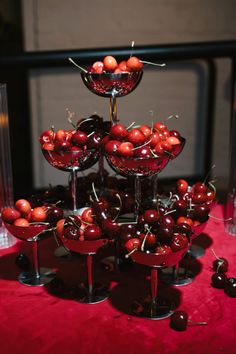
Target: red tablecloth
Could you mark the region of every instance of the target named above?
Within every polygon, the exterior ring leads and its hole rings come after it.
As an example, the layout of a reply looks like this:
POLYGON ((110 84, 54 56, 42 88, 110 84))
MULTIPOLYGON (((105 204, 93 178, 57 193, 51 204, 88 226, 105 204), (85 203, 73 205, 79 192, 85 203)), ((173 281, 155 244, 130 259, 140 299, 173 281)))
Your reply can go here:
MULTIPOLYGON (((79 303, 73 300, 67 300, 49 293, 46 287, 29 287, 22 285, 16 280, 19 269, 15 264, 15 257, 20 252, 24 252, 27 256, 32 257, 31 243, 19 242, 11 248, 0 251, 0 353, 44 354, 55 353, 106 354, 125 353, 132 354, 147 353, 151 354, 156 353, 202 353, 236 353, 236 298, 227 297, 223 290, 216 289, 210 286, 212 272, 211 265, 214 258, 211 248, 220 256, 226 257, 229 262, 228 276, 236 276, 236 238, 225 234, 223 222, 211 219, 208 223, 204 233, 194 241, 205 246, 205 256, 190 263, 197 275, 192 284, 180 288, 161 286, 161 291, 170 295, 177 305, 177 309, 185 310, 192 320, 209 322, 206 326, 189 326, 185 332, 177 332, 169 327, 169 318, 157 321, 134 317, 129 314, 130 305, 135 298, 139 298, 148 293, 149 285, 149 270, 136 264, 118 277, 111 272, 105 271, 98 264, 95 271, 95 280, 102 280, 111 285, 112 289, 110 299, 100 303, 91 305, 79 303)), ((50 266, 58 269, 58 274, 67 284, 72 285, 86 278, 86 270, 83 256, 69 260, 58 259, 54 256, 55 242, 50 238, 40 242, 40 261, 42 266, 50 266)), ((217 206, 212 212, 215 217, 223 218, 222 207, 217 206)))

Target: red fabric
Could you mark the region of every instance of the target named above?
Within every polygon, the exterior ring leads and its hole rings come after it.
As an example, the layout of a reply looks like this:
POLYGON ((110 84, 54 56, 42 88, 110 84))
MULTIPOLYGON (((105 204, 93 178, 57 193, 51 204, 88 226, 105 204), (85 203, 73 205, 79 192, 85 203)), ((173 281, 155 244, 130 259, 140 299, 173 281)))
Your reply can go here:
MULTIPOLYGON (((231 298, 225 295, 223 290, 216 289, 210 286, 210 281, 212 273, 211 266, 214 257, 210 249, 212 246, 217 254, 227 258, 229 262, 228 276, 236 276, 236 238, 228 235, 224 232, 223 222, 211 219, 208 224, 204 234, 196 238, 195 242, 206 247, 205 256, 194 261, 192 265, 198 274, 192 284, 179 288, 161 286, 161 290, 176 301, 179 309, 187 311, 190 319, 198 321, 208 321, 207 326, 189 326, 185 332, 177 332, 169 327, 169 319, 155 321, 129 316, 129 308, 132 301, 136 298, 148 293, 148 286, 149 270, 136 264, 128 271, 115 278, 114 274, 104 271, 97 265, 94 276, 98 280, 102 280, 110 283, 112 290, 110 299, 98 304, 89 305, 51 295, 45 287, 29 287, 22 285, 16 280, 19 270, 15 264, 15 258, 18 253, 23 252, 31 258, 32 252, 30 243, 19 241, 14 247, 0 251, 0 354, 7 354, 11 353, 34 354, 75 354, 112 354, 125 353, 132 354, 147 353, 152 354, 187 353, 192 354, 203 353, 235 353, 236 335, 236 298, 231 298)), ((54 267, 58 268, 58 275, 68 284, 75 284, 85 278, 85 265, 83 256, 71 261, 67 260, 56 259, 54 255, 55 243, 53 239, 48 239, 39 242, 41 265, 54 267)), ((211 212, 214 216, 223 218, 222 208, 218 206, 211 212)))

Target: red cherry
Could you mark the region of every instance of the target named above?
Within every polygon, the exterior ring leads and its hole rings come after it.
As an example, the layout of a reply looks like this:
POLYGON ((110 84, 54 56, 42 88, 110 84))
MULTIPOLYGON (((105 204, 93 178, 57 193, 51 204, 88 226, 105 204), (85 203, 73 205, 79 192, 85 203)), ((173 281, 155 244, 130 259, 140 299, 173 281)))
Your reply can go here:
POLYGON ((54 145, 53 143, 45 143, 40 147, 44 150, 53 151, 55 146, 54 145))
POLYGON ((170 130, 169 132, 170 136, 173 136, 177 138, 180 138, 181 136, 179 132, 175 130, 170 130))
POLYGON ((182 179, 178 179, 177 182, 177 191, 182 195, 186 193, 187 193, 188 189, 188 184, 186 180, 182 179))
POLYGON ((84 132, 77 130, 72 136, 71 141, 73 142, 71 143, 79 147, 80 147, 84 146, 87 142, 88 138, 87 139, 87 134, 84 132))
POLYGON ((118 67, 114 70, 114 74, 121 74, 122 72, 122 70, 118 67))
POLYGON ((159 141, 161 142, 157 143, 153 149, 154 153, 158 156, 160 156, 164 155, 165 151, 165 150, 162 144, 162 141, 159 141))
POLYGON ((158 211, 154 209, 149 209, 144 212, 144 218, 145 222, 149 224, 150 225, 158 224, 157 223, 160 217, 160 215, 159 211, 158 211))
POLYGON ((143 64, 140 59, 134 56, 130 57, 127 61, 127 66, 128 70, 132 72, 137 71, 138 71, 142 70, 143 66, 143 64))
POLYGON ((109 71, 114 71, 117 67, 118 65, 116 59, 112 56, 106 56, 103 61, 104 66, 104 70, 109 71))
POLYGON ((95 61, 97 62, 94 62, 91 68, 91 72, 94 73, 100 74, 103 73, 104 69, 104 63, 100 61, 95 61))
POLYGON ((151 233, 148 233, 147 235, 143 233, 139 235, 139 239, 140 238, 142 242, 145 237, 145 239, 144 249, 146 249, 147 250, 155 248, 157 246, 158 240, 157 235, 153 233, 149 232, 151 233))
POLYGON ((160 132, 164 132, 164 131, 168 130, 166 126, 163 122, 155 122, 153 127, 156 131, 160 132))
POLYGON ((120 141, 116 140, 112 140, 108 141, 105 145, 105 151, 107 154, 111 154, 112 155, 116 154, 119 147, 121 143, 120 141))
POLYGON ((181 234, 174 234, 174 235, 171 242, 170 246, 174 253, 175 252, 176 252, 187 247, 188 245, 188 240, 186 236, 181 234))
POLYGON ((226 258, 222 257, 218 257, 218 258, 214 260, 212 264, 213 266, 213 270, 218 273, 225 273, 229 270, 228 269, 229 264, 226 258))
POLYGON ((141 145, 145 142, 146 138, 142 131, 140 129, 136 128, 135 128, 131 130, 128 134, 127 138, 129 141, 130 142, 134 145, 141 145))
POLYGON ((85 228, 84 233, 84 239, 87 240, 95 240, 100 239, 102 235, 102 231, 100 227, 98 225, 92 224, 94 225, 89 225, 85 228))
POLYGON ((192 202, 196 204, 202 204, 206 202, 207 201, 207 197, 204 193, 200 192, 196 193, 194 193, 192 198, 192 202))
POLYGON ((153 155, 150 147, 146 145, 146 146, 139 147, 134 150, 134 155, 135 157, 139 157, 148 158, 153 157, 153 155))
POLYGON ((153 149, 157 144, 161 142, 161 139, 158 132, 154 132, 156 133, 151 134, 150 139, 151 137, 150 145, 153 149))
POLYGON ((139 128, 139 130, 143 133, 145 137, 150 137, 152 133, 152 132, 151 128, 147 125, 141 125, 139 128))
POLYGON ((73 225, 68 225, 70 226, 66 226, 64 230, 63 236, 66 238, 74 240, 78 240, 80 237, 80 231, 77 227, 73 225))
POLYGON ((90 208, 86 208, 82 213, 81 218, 82 222, 91 223, 95 222, 94 221, 93 215, 93 211, 92 208, 88 207, 90 208))
POLYGON ((29 214, 31 210, 31 206, 29 202, 25 199, 20 199, 15 202, 15 208, 23 215, 29 214))
POLYGON ((134 154, 134 150, 133 152, 134 145, 130 142, 123 142, 125 143, 121 143, 117 150, 117 153, 122 156, 127 157, 132 157, 134 154))
POLYGON ((155 249, 155 254, 158 255, 165 255, 172 254, 173 252, 170 246, 166 245, 159 245, 161 246, 157 246, 155 249))
POLYGON ((70 151, 71 145, 68 141, 64 140, 56 140, 54 146, 54 150, 59 153, 63 152, 70 151))
POLYGON ((133 238, 129 240, 125 243, 125 247, 128 252, 130 252, 135 249, 138 250, 142 249, 141 248, 141 240, 138 238, 133 238))
POLYGON ((118 66, 118 67, 121 71, 122 72, 128 72, 127 64, 128 63, 124 60, 120 62, 118 66))
POLYGON ((31 213, 31 218, 32 222, 42 222, 46 221, 47 217, 47 213, 45 209, 46 208, 41 207, 37 207, 33 209, 31 213))
POLYGON ((67 139, 66 138, 66 131, 62 129, 61 129, 57 131, 55 135, 55 140, 59 140, 59 141, 67 139))
POLYGON ((28 220, 27 220, 24 218, 19 218, 15 220, 13 224, 16 226, 24 227, 28 227, 30 225, 28 220))
POLYGON ((181 224, 185 223, 189 225, 190 226, 194 225, 193 224, 193 220, 190 218, 182 216, 180 216, 177 220, 176 224, 178 225, 181 224))
POLYGON ((207 192, 207 188, 205 184, 200 182, 197 182, 193 185, 192 190, 195 193, 205 193, 207 192))
POLYGON ((55 135, 54 131, 52 130, 47 130, 43 132, 40 136, 39 140, 41 145, 45 144, 46 143, 52 143, 54 139, 55 135))
POLYGON ((116 124, 112 126, 110 131, 110 135, 114 138, 118 140, 122 140, 125 139, 128 134, 127 130, 125 126, 121 124, 116 124))
POLYGON ((21 215, 19 211, 13 208, 7 207, 2 210, 1 215, 2 220, 6 222, 11 224, 17 219, 21 217, 21 215))
POLYGON ((160 145, 163 149, 165 152, 171 152, 172 150, 172 146, 166 139, 165 141, 161 141, 160 144, 160 145))
POLYGON ((181 143, 179 139, 177 137, 171 136, 169 137, 168 137, 166 141, 172 145, 177 145, 181 143))
POLYGON ((56 232, 59 237, 61 237, 63 235, 64 231, 64 229, 65 219, 62 219, 58 221, 56 225, 56 232))

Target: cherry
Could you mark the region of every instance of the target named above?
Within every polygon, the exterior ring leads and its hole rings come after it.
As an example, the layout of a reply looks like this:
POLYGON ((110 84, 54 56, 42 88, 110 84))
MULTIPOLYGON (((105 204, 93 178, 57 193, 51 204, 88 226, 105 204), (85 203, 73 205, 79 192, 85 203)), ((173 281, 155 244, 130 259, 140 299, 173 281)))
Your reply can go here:
POLYGON ((109 71, 114 71, 117 67, 118 65, 116 59, 112 56, 106 56, 103 61, 104 66, 104 70, 109 71))
POLYGON ((176 222, 177 225, 185 223, 189 225, 191 227, 193 224, 193 220, 191 218, 182 216, 178 218, 176 222))
POLYGON ((105 145, 105 151, 107 154, 114 155, 116 154, 119 147, 121 143, 120 141, 116 140, 112 140, 108 141, 105 145))
POLYGON ((100 74, 103 73, 104 67, 104 63, 100 61, 96 61, 98 62, 94 62, 91 68, 91 72, 94 73, 100 74))
POLYGON ((104 231, 107 235, 107 236, 111 238, 112 237, 116 237, 120 230, 120 225, 114 221, 110 218, 108 218, 106 219, 101 221, 101 226, 104 231))
POLYGON ((121 124, 116 124, 112 126, 110 131, 110 135, 114 138, 118 140, 122 140, 126 138, 128 134, 128 132, 125 126, 121 124))
POLYGON ((179 223, 179 224, 174 226, 174 230, 173 231, 174 233, 178 233, 185 234, 188 238, 190 237, 192 233, 192 229, 190 225, 186 223, 179 223))
POLYGON ((122 72, 128 72, 127 64, 128 63, 124 60, 120 62, 118 66, 118 67, 121 71, 122 72))
MULTIPOLYGON (((173 228, 175 224, 174 219, 170 216, 172 215, 163 215, 161 218, 161 224, 164 224, 165 225, 173 228)), ((160 210, 159 211, 160 213, 160 210)))
POLYGON ((152 133, 152 132, 151 128, 147 125, 141 125, 139 128, 139 130, 143 133, 146 138, 150 137, 152 133))
POLYGON ((45 143, 41 145, 42 149, 45 150, 50 151, 54 151, 55 146, 54 143, 45 143))
POLYGON ((127 138, 132 144, 136 146, 137 145, 141 145, 145 142, 146 138, 146 137, 140 129, 136 128, 133 128, 128 134, 127 138))
POLYGON ((195 205, 193 206, 193 210, 190 211, 189 216, 191 216, 192 219, 197 220, 201 222, 204 222, 208 220, 209 216, 210 209, 207 205, 203 204, 204 205, 195 205))
POLYGON ((17 200, 15 204, 15 208, 23 215, 25 215, 29 213, 30 213, 31 209, 31 206, 29 202, 25 199, 21 199, 17 200))
POLYGON ((46 208, 41 207, 37 207, 33 209, 31 213, 31 218, 32 222, 42 222, 46 221, 47 217, 47 213, 45 209, 46 208))
POLYGON ((146 234, 143 233, 139 235, 139 238, 143 241, 142 243, 141 250, 145 249, 147 250, 152 249, 156 247, 158 242, 156 234, 152 233, 153 232, 149 232, 146 234))
POLYGON ((134 150, 133 152, 134 145, 130 142, 124 142, 122 143, 121 143, 117 150, 118 154, 125 157, 132 157, 134 154, 134 150))
POLYGON ((47 211, 47 220, 52 224, 56 224, 57 222, 58 221, 63 218, 63 209, 59 207, 55 206, 50 206, 48 210, 47 211))
POLYGON ((87 134, 85 132, 77 130, 72 136, 72 139, 71 140, 73 144, 79 147, 80 147, 84 146, 87 142, 88 138, 87 139, 87 134))
POLYGON ((177 138, 180 138, 181 136, 179 132, 175 130, 170 130, 169 132, 170 136, 173 136, 177 138))
POLYGON ((171 328, 179 331, 183 331, 186 330, 188 322, 188 314, 184 311, 176 311, 171 315, 170 320, 170 326, 171 328))
POLYGON ((159 132, 163 132, 167 130, 167 129, 166 125, 162 122, 155 122, 153 127, 154 129, 155 130, 159 132))
POLYGON ((199 192, 195 193, 195 191, 192 198, 192 202, 198 204, 202 204, 206 202, 207 201, 207 197, 203 192, 199 192))
POLYGON ((200 182, 196 182, 193 186, 192 188, 194 193, 204 193, 204 195, 207 191, 207 188, 205 184, 200 182))
POLYGON ((122 226, 121 224, 119 238, 122 244, 129 240, 135 237, 136 233, 137 233, 137 229, 136 225, 130 224, 123 224, 122 226))
POLYGON ((157 224, 158 221, 160 217, 160 215, 159 211, 158 211, 154 209, 149 209, 144 212, 144 218, 145 222, 149 224, 149 225, 153 225, 157 224))
POLYGON ((218 273, 226 273, 228 270, 228 265, 229 265, 227 260, 225 258, 221 257, 216 257, 218 258, 214 260, 212 264, 213 266, 213 270, 218 273))
POLYGON ((141 146, 143 147, 139 147, 135 149, 134 154, 135 157, 144 158, 148 158, 153 157, 153 155, 151 151, 151 148, 148 146, 141 146))
POLYGON ((173 145, 177 145, 181 143, 179 139, 177 137, 171 136, 169 138, 168 136, 166 142, 170 144, 172 146, 173 145))
POLYGON ((53 130, 47 130, 43 132, 40 136, 39 140, 41 145, 45 144, 46 143, 52 143, 54 139, 55 134, 53 130))
POLYGON ((75 240, 79 240, 80 236, 80 231, 77 227, 73 225, 70 225, 65 227, 64 232, 63 234, 65 238, 75 240))
POLYGON ((170 243, 172 239, 173 235, 173 227, 169 225, 169 226, 165 224, 161 223, 158 227, 157 229, 158 239, 161 242, 166 243, 170 243))
POLYGON ((77 127, 77 131, 78 129, 81 131, 85 132, 86 134, 90 134, 95 131, 102 127, 103 121, 103 119, 99 116, 96 114, 94 114, 87 118, 83 118, 78 121, 76 125, 77 127))
POLYGON ((2 210, 1 215, 2 220, 6 222, 11 224, 17 219, 21 217, 21 215, 19 211, 13 208, 7 207, 2 210))
POLYGON ((96 133, 92 134, 88 139, 87 146, 89 148, 97 148, 101 146, 103 142, 102 136, 100 134, 96 133))
POLYGON ((16 226, 23 227, 28 227, 30 225, 28 220, 24 218, 19 218, 15 220, 13 224, 16 226))
POLYGON ((187 194, 188 189, 188 185, 187 181, 183 179, 179 179, 178 181, 177 179, 177 189, 178 193, 181 193, 179 194, 184 195, 186 192, 187 194))
POLYGON ((172 214, 176 217, 185 216, 187 215, 187 202, 182 199, 180 199, 174 202, 172 208, 176 211, 172 214))
POLYGON ((62 236, 64 232, 65 221, 67 220, 64 219, 62 219, 58 221, 56 225, 56 232, 59 237, 63 237, 62 236))
POLYGON ((58 153, 69 151, 71 147, 71 145, 68 141, 64 140, 57 140, 56 142, 55 140, 54 148, 55 152, 59 152, 58 153))
POLYGON ((143 64, 140 59, 134 56, 131 56, 127 61, 126 65, 127 65, 128 70, 132 72, 137 71, 138 71, 142 70, 143 66, 143 64))
POLYGON ((85 228, 84 233, 84 239, 87 240, 95 240, 100 239, 102 235, 102 231, 100 227, 98 225, 92 224, 94 225, 89 225, 85 228))
POLYGON ((90 208, 86 208, 82 213, 81 218, 82 222, 89 223, 93 223, 94 221, 93 215, 93 211, 92 208, 88 207, 90 208))
POLYGON ((66 139, 66 131, 62 129, 61 129, 57 131, 55 135, 55 140, 60 141, 62 141, 66 139))
POLYGON ((128 252, 132 252, 134 250, 140 250, 141 248, 141 240, 138 238, 133 238, 129 240, 125 243, 125 247, 128 252))
POLYGON ((216 288, 222 289, 226 287, 227 282, 227 278, 225 274, 223 273, 214 273, 211 278, 211 285, 216 288))
POLYGON ((229 278, 227 282, 226 286, 224 290, 225 294, 226 294, 231 297, 235 298, 236 296, 236 278, 229 278))
POLYGON ((186 236, 182 234, 174 234, 173 238, 172 238, 170 246, 173 251, 176 252, 187 247, 188 245, 188 240, 186 236))

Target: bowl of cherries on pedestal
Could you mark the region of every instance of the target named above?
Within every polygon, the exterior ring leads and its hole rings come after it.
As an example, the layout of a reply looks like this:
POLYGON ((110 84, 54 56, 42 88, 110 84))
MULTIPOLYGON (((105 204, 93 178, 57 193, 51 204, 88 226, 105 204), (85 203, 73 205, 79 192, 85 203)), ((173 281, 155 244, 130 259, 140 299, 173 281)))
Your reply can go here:
MULTIPOLYGON (((60 220, 63 216, 63 209, 55 205, 46 204, 39 206, 32 207, 29 201, 25 199, 20 199, 15 202, 14 207, 6 207, 2 210, 1 217, 6 227, 10 233, 14 236, 24 240, 28 240, 44 231, 50 227, 48 226, 55 226, 58 220, 60 220)), ((47 234, 42 233, 43 236, 47 234)))
POLYGON ((84 170, 90 167, 97 162, 100 154, 100 149, 104 135, 110 130, 110 122, 104 120, 100 117, 96 115, 93 115, 87 118, 80 119, 72 129, 60 129, 56 131, 52 129, 47 130, 42 133, 39 139, 42 151, 46 159, 52 166, 62 170, 69 171, 73 169, 78 170, 84 170))
POLYGON ((147 265, 168 266, 175 264, 182 258, 183 254, 187 251, 189 242, 189 237, 191 233, 191 228, 187 225, 179 221, 175 222, 172 216, 168 213, 167 209, 162 211, 161 207, 159 210, 153 209, 148 209, 144 211, 144 213, 139 216, 137 224, 125 224, 121 226, 120 235, 120 240, 121 244, 125 249, 127 253, 126 257, 130 256, 133 260, 147 265))
POLYGON ((145 125, 137 126, 133 127, 133 125, 126 127, 121 124, 114 124, 111 128, 108 136, 104 138, 104 149, 106 158, 111 167, 124 176, 131 175, 150 176, 157 173, 163 169, 170 159, 174 159, 182 150, 186 140, 175 130, 169 130, 163 122, 155 122, 152 127, 145 125))

